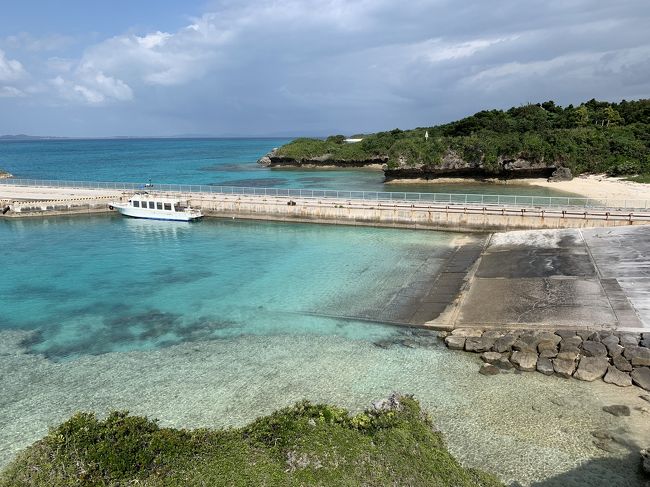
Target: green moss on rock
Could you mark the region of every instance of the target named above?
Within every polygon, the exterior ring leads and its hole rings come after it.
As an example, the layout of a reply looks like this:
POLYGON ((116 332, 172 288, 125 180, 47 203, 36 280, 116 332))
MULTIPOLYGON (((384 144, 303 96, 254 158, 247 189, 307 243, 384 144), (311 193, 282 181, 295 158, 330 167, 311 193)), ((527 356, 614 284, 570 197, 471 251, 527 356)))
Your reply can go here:
POLYGON ((123 412, 114 412, 102 421, 92 414, 78 413, 20 454, 0 475, 0 486, 49 486, 139 485, 152 486, 224 485, 276 485, 289 486, 312 485, 403 485, 420 486, 489 487, 502 485, 495 477, 477 470, 463 468, 447 451, 441 434, 434 430, 430 420, 422 411, 418 402, 411 397, 391 396, 390 406, 351 415, 344 409, 326 405, 315 405, 305 401, 262 418, 241 429, 215 430, 181 430, 159 427, 157 422, 123 412))

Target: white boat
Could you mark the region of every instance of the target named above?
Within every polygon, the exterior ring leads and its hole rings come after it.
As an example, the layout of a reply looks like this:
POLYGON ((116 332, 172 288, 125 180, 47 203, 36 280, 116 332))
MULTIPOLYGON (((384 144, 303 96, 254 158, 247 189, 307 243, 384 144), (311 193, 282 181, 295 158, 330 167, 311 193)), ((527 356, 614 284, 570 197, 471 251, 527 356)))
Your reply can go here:
POLYGON ((123 215, 136 218, 177 221, 190 221, 198 219, 203 216, 200 210, 191 208, 187 203, 179 200, 151 195, 147 193, 137 193, 125 203, 111 203, 109 207, 118 211, 123 215))

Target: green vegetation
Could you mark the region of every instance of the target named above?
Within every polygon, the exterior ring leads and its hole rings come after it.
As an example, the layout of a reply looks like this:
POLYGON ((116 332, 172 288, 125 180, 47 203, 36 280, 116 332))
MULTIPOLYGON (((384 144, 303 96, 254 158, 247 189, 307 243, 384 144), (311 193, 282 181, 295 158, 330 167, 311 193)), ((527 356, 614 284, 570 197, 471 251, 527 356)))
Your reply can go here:
POLYGON ((144 486, 239 485, 347 485, 390 485, 476 487, 502 486, 493 476, 473 469, 464 469, 446 450, 441 435, 433 430, 430 420, 423 414, 417 401, 410 397, 398 397, 399 406, 380 411, 368 410, 355 416, 340 408, 303 402, 257 420, 245 428, 213 431, 204 429, 190 431, 159 427, 156 422, 122 412, 112 413, 103 421, 90 414, 78 413, 26 450, 0 475, 0 486, 113 486, 140 485, 144 486))
POLYGON ((650 99, 612 103, 591 100, 578 106, 560 107, 552 101, 512 108, 506 111, 498 110, 482 111, 472 116, 448 124, 403 131, 399 129, 368 135, 358 144, 345 144, 343 136, 330 137, 325 140, 300 138, 280 148, 277 155, 304 160, 328 154, 331 159, 341 161, 366 160, 386 157, 390 168, 407 167, 438 166, 445 155, 452 151, 468 163, 481 164, 487 172, 497 173, 501 170, 499 159, 521 158, 535 162, 547 162, 570 168, 574 174, 586 172, 604 172, 614 175, 650 175, 650 99))

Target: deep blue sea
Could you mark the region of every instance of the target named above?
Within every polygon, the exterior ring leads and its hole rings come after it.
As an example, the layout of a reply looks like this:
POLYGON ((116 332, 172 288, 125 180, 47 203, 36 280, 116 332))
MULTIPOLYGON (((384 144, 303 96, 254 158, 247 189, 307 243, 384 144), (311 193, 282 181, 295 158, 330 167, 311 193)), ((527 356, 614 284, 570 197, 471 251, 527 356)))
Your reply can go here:
POLYGON ((262 188, 290 188, 377 191, 459 193, 512 194, 549 196, 566 194, 538 187, 492 184, 384 184, 382 171, 362 169, 327 169, 323 170, 284 168, 269 169, 259 166, 256 161, 271 150, 290 141, 290 139, 109 139, 81 140, 63 139, 65 140, 0 141, 0 168, 13 174, 16 178, 121 182, 142 182, 238 186, 262 188))

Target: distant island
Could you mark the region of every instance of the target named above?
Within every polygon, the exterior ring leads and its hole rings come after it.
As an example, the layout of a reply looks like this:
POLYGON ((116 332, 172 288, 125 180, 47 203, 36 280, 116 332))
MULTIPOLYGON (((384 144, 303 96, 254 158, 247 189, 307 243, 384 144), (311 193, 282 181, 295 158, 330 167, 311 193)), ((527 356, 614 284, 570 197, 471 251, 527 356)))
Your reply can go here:
POLYGON ((615 176, 627 176, 640 181, 650 181, 650 99, 612 103, 593 100, 577 105, 560 106, 551 101, 500 110, 482 111, 457 121, 442 125, 405 130, 396 129, 384 132, 346 137, 342 135, 331 136, 325 139, 299 138, 262 157, 258 162, 266 167, 317 167, 334 166, 341 167, 382 166, 386 180, 434 180, 438 178, 549 178, 565 180, 582 173, 605 173, 615 176))

